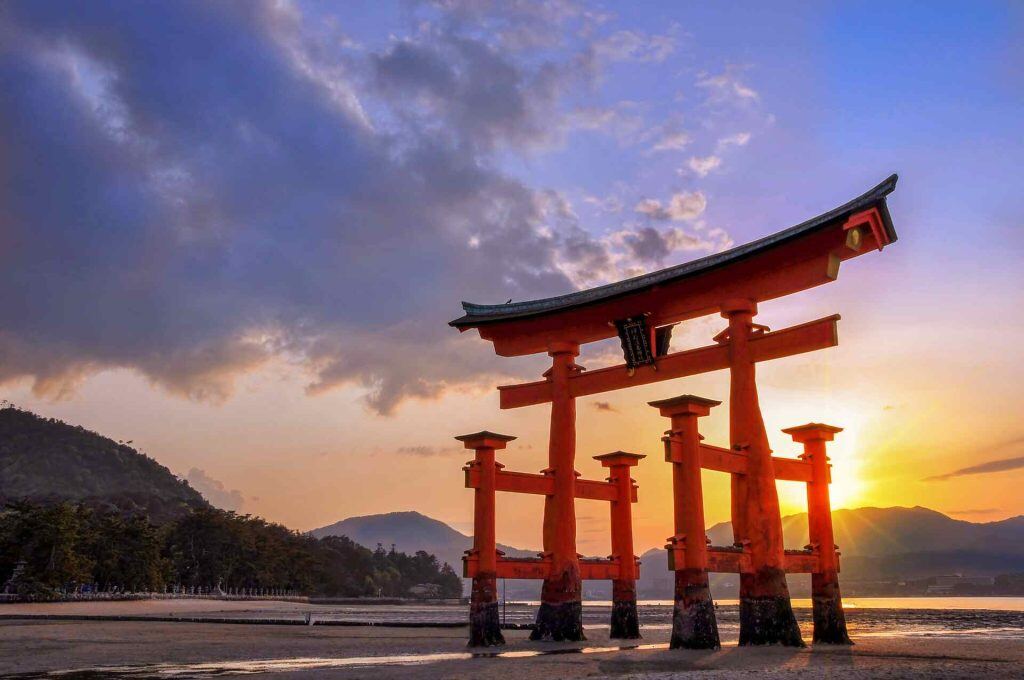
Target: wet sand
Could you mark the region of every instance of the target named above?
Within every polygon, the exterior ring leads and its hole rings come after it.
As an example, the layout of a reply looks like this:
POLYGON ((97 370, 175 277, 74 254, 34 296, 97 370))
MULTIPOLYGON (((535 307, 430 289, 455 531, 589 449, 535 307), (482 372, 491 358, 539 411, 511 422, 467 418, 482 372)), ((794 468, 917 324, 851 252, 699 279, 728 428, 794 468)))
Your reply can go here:
MULTIPOLYGON (((614 677, 665 678, 677 676, 803 678, 831 676, 849 678, 1020 678, 1024 673, 1024 638, 1019 635, 950 637, 942 635, 862 635, 854 647, 810 647, 803 649, 735 647, 735 638, 727 635, 723 649, 715 652, 671 651, 667 649, 668 626, 653 625, 644 629, 645 640, 633 642, 608 641, 606 626, 590 626, 587 644, 529 643, 527 631, 506 631, 507 645, 490 653, 474 654, 465 647, 465 628, 424 628, 412 629, 192 623, 149 621, 64 621, 9 619, 0 621, 0 674, 35 678, 52 671, 75 671, 59 676, 67 679, 110 677, 143 678, 195 678, 257 673, 260 677, 401 678, 541 678, 614 677)), ((159 615, 175 611, 161 604, 138 607, 140 603, 111 603, 75 607, 83 613, 130 614, 146 611, 159 615)), ((253 602, 176 602, 182 614, 254 611, 253 602)), ((64 605, 24 605, 36 613, 72 614, 71 607, 64 605)), ((261 602, 258 611, 294 611, 292 602, 266 610, 261 602)), ((13 607, 2 607, 0 614, 18 615, 13 607)))

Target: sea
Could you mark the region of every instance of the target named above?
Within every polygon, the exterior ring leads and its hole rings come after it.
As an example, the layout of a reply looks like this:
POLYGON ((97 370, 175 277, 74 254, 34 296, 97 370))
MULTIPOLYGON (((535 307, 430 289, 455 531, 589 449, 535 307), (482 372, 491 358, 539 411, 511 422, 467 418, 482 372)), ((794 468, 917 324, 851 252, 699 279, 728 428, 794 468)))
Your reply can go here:
MULTIPOLYGON (((843 599, 850 637, 895 636, 967 637, 980 636, 988 638, 1024 638, 1024 597, 932 597, 910 598, 849 597, 843 599)), ((466 621, 465 607, 425 604, 372 606, 348 605, 303 606, 317 622, 358 622, 383 624, 395 621, 420 624, 435 622, 454 624, 466 621)), ((648 600, 638 602, 638 613, 642 630, 671 629, 672 601, 648 600)), ((716 601, 718 625, 723 642, 737 639, 739 632, 739 609, 737 600, 716 601)), ((532 624, 539 602, 499 602, 503 624, 532 624)), ((584 626, 591 627, 607 626, 610 617, 611 601, 584 601, 584 626)), ((794 611, 806 637, 811 638, 811 599, 793 598, 794 611)), ((279 617, 286 612, 275 612, 279 617)))

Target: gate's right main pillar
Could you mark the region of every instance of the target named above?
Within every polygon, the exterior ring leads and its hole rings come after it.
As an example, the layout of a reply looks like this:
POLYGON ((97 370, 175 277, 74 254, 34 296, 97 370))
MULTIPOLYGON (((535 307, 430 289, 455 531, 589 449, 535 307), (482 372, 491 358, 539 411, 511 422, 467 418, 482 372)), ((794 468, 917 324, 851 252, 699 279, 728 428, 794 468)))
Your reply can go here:
POLYGON ((727 342, 729 353, 730 383, 730 444, 733 449, 744 452, 747 457, 745 499, 738 499, 743 510, 744 538, 749 541, 753 573, 740 575, 740 645, 780 644, 790 646, 805 646, 793 612, 785 573, 782 525, 774 471, 767 436, 759 405, 755 376, 755 365, 749 348, 749 338, 759 329, 752 321, 757 306, 752 300, 729 300, 721 306, 722 316, 728 319, 727 342))
POLYGON ((811 464, 812 480, 807 484, 808 524, 811 547, 818 555, 818 567, 812 574, 813 638, 814 643, 852 644, 848 634, 838 578, 839 563, 832 522, 829 491, 830 475, 826 446, 842 428, 815 423, 782 430, 805 448, 802 458, 811 464))

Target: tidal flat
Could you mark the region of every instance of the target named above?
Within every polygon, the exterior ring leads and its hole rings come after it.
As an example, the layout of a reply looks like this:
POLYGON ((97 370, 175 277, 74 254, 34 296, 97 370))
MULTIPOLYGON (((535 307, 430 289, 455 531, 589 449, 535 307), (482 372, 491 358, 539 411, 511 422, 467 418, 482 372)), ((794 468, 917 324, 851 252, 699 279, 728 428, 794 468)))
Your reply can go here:
MULTIPOLYGON (((1024 612, 1014 610, 852 607, 848 613, 854 647, 809 646, 805 649, 736 647, 735 609, 729 605, 718 607, 724 647, 716 651, 667 650, 669 607, 656 602, 641 607, 646 624, 638 641, 608 640, 602 604, 586 606, 587 643, 530 643, 527 630, 505 630, 506 646, 474 651, 466 647, 466 628, 452 627, 403 628, 330 624, 398 621, 453 624, 466 615, 463 608, 428 605, 385 607, 306 605, 289 602, 227 602, 212 600, 8 605, 0 608, 0 676, 27 678, 202 678, 237 675, 280 678, 539 678, 614 677, 665 678, 694 675, 711 677, 980 678, 1019 678, 1024 667, 1024 612), (250 623, 199 623, 165 619, 205 618, 264 621, 263 626, 250 623), (150 620, 38 618, 57 615, 154 617, 150 620), (313 625, 302 625, 309 613, 313 625)), ((511 604, 506 612, 510 623, 529 617, 532 607, 511 604)), ((810 617, 798 607, 800 621, 810 617)))

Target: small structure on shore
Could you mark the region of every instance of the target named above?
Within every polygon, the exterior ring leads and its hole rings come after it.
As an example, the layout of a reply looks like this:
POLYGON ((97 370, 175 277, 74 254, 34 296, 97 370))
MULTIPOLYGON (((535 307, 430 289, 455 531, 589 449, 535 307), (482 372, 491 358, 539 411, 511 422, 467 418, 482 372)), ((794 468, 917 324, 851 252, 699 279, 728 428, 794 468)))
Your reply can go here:
POLYGON ((465 559, 465 575, 473 578, 470 644, 485 645, 503 642, 497 619, 496 577, 543 578, 542 600, 531 639, 583 640, 581 579, 610 579, 614 581, 613 633, 636 638, 635 580, 640 566, 633 552, 630 513, 637 489, 627 472, 642 456, 620 452, 597 457, 611 472, 608 482, 579 479, 575 468, 576 398, 723 369, 730 370, 729 448, 703 445, 696 422, 721 402, 689 395, 651 402, 672 423, 665 437, 666 459, 673 467, 675 534, 668 539, 669 564, 677 576, 671 647, 714 648, 720 643, 708 581, 709 570, 740 574, 740 644, 804 645, 789 598, 785 573, 812 573, 815 642, 849 643, 838 583, 839 559, 832 532, 825 445, 841 428, 815 423, 784 430, 805 448, 800 459, 773 457, 760 409, 755 378, 755 363, 836 346, 838 314, 774 332, 753 320, 759 303, 835 281, 841 263, 897 240, 885 200, 898 181, 894 175, 861 196, 818 217, 730 251, 616 283, 546 299, 499 305, 463 304, 465 315, 450 324, 462 331, 475 328, 500 357, 547 353, 553 361, 542 381, 499 387, 501 409, 551 403, 548 467, 538 475, 504 471, 493 455, 515 437, 485 432, 457 437, 477 455, 466 467, 466 485, 476 491, 474 546, 465 559), (544 494, 543 552, 538 559, 508 559, 497 551, 494 530, 494 491, 544 494), (731 474, 734 546, 707 547, 699 472, 703 467, 731 474), (575 498, 607 499, 612 505, 613 554, 606 560, 582 560, 576 551, 575 498), (811 545, 802 550, 785 550, 776 484, 779 479, 807 483, 811 545), (669 343, 674 324, 718 312, 729 322, 711 345, 670 354, 669 343), (625 363, 587 372, 575 362, 581 345, 619 336, 625 363))

